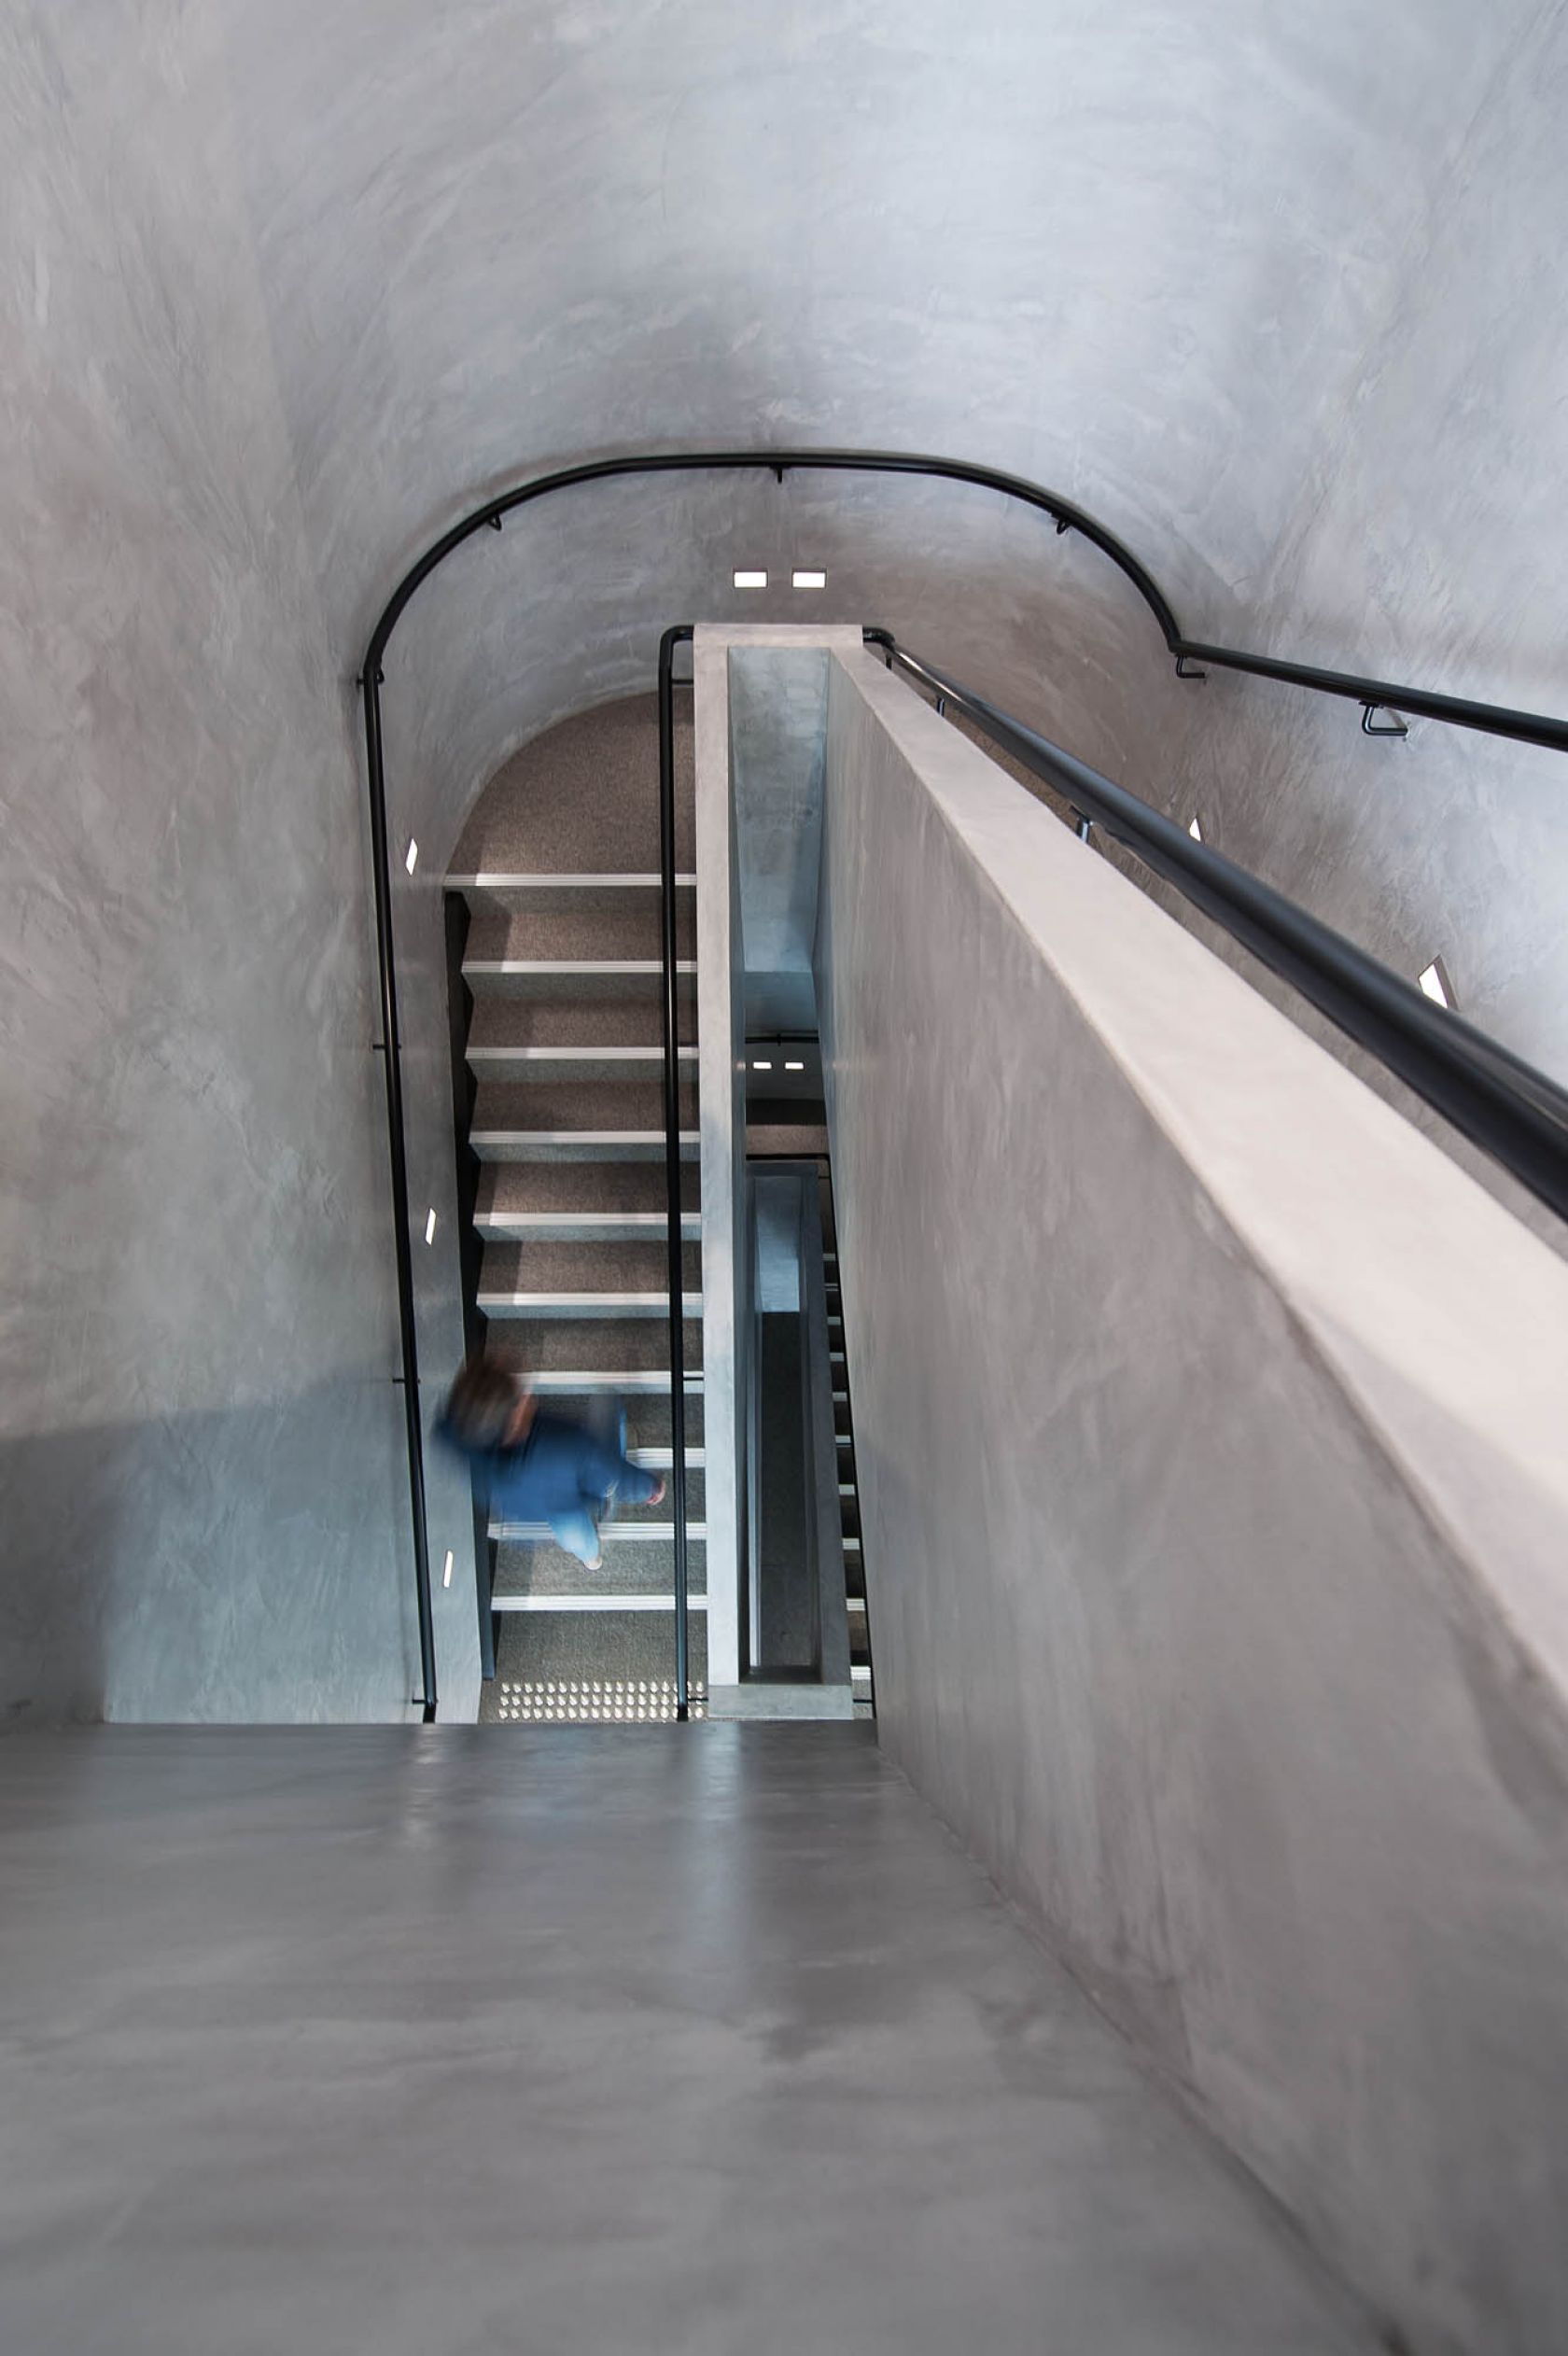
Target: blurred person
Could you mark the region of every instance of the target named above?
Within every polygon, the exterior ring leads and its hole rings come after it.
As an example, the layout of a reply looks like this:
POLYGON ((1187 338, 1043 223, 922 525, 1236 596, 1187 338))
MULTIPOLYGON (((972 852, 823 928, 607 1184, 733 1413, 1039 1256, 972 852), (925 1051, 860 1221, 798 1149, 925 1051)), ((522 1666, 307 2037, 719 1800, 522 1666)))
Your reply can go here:
POLYGON ((618 1414, 615 1446, 587 1425, 542 1409, 525 1380, 476 1353, 466 1362, 451 1389, 437 1427, 441 1436, 472 1464, 493 1515, 502 1520, 547 1522, 557 1543, 591 1570, 599 1568, 603 1560, 600 1525, 618 1503, 658 1504, 665 1494, 665 1480, 632 1464, 624 1454, 624 1419, 618 1414))

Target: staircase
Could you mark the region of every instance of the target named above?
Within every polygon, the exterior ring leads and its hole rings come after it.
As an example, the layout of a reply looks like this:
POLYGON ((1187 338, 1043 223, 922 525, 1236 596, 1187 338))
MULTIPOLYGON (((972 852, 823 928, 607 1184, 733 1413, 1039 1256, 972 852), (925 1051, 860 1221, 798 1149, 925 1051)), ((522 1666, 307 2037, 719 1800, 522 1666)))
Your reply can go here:
POLYGON ((852 1677, 857 1715, 872 1715, 874 1702, 867 1601, 842 1291, 831 1182, 824 1168, 819 1186, 822 1221, 830 1357, 852 1677))
MULTIPOLYGON (((494 780, 459 844, 447 887, 466 897, 470 923, 460 972, 472 1005, 465 1051, 476 1086, 469 1142, 480 1163, 473 1222, 483 1248, 477 1297, 491 1356, 525 1373, 547 1407, 606 1426, 623 1404, 628 1454, 649 1469, 671 1469, 655 764, 626 778, 647 807, 575 817, 570 792, 552 795, 536 759, 549 739, 494 780), (598 864, 594 851, 639 855, 637 867, 598 864)), ((491 1522, 497 1670, 480 1716, 493 1722, 634 1721, 673 1718, 675 1709, 674 1523, 669 1495, 658 1507, 621 1508, 603 1524, 603 1566, 591 1572, 555 1545, 544 1526, 491 1522)), ((694 906, 689 771, 684 781, 679 922, 691 1655, 693 1715, 701 1715, 706 1679, 700 1210, 696 1100, 694 906)))

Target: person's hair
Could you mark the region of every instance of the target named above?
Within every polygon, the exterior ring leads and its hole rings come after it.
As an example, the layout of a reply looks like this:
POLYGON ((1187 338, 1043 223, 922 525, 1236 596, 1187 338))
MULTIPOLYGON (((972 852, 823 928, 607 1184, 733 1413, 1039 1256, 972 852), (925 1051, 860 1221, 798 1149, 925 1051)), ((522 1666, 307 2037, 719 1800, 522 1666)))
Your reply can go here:
POLYGON ((516 1378, 477 1355, 467 1360, 453 1385, 446 1403, 445 1417, 450 1431, 462 1445, 479 1451, 501 1448, 525 1393, 516 1378))

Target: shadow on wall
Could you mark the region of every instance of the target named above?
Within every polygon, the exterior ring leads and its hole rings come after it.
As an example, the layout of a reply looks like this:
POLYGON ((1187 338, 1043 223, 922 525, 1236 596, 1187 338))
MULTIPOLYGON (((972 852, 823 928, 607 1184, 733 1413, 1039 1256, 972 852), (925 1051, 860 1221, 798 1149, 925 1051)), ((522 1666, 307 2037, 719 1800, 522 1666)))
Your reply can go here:
POLYGON ((319 1722, 400 1719, 418 1684, 418 1648, 396 1388, 357 1379, 319 1383, 287 1400, 14 1437, 0 1445, 0 1724, 101 1721, 319 1722), (396 1529, 394 1549, 379 1535, 396 1529))

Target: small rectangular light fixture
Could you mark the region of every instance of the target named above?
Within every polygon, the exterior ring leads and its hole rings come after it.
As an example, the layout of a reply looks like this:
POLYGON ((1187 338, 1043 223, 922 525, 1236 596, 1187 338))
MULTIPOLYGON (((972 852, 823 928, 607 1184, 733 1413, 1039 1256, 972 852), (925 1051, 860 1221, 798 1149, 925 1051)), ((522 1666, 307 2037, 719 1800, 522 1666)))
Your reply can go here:
POLYGON ((826 584, 826 573, 822 570, 795 568, 792 573, 792 586, 797 590, 824 588, 826 584))
POLYGON ((736 568, 734 573, 734 586, 737 589, 764 589, 768 583, 767 570, 736 568))
POLYGON ((1434 959, 1419 976, 1419 985, 1424 994, 1438 1003, 1451 1009, 1458 1003, 1451 982, 1441 956, 1434 959))
POLYGON ((411 837, 405 858, 405 866, 408 873, 412 877, 416 866, 418 856, 418 848, 417 841, 411 837))
POLYGON ((805 1062, 797 1060, 786 1060, 784 1068, 787 1073, 802 1073, 805 1070, 805 1062))
POLYGON ((752 1069, 759 1072, 771 1072, 773 1067, 771 1059, 753 1059, 752 1069))
POLYGON ((438 1221, 435 1210, 432 1206, 428 1211, 425 1233, 425 1240, 427 1245, 432 1244, 436 1234, 438 1221))
POLYGON ((1189 823, 1188 832, 1191 838, 1201 844, 1203 840, 1203 836, 1198 818, 1195 815, 1189 823))
POLYGON ((445 1555, 442 1581, 443 1588, 450 1588, 455 1564, 454 1550, 448 1550, 445 1555))

